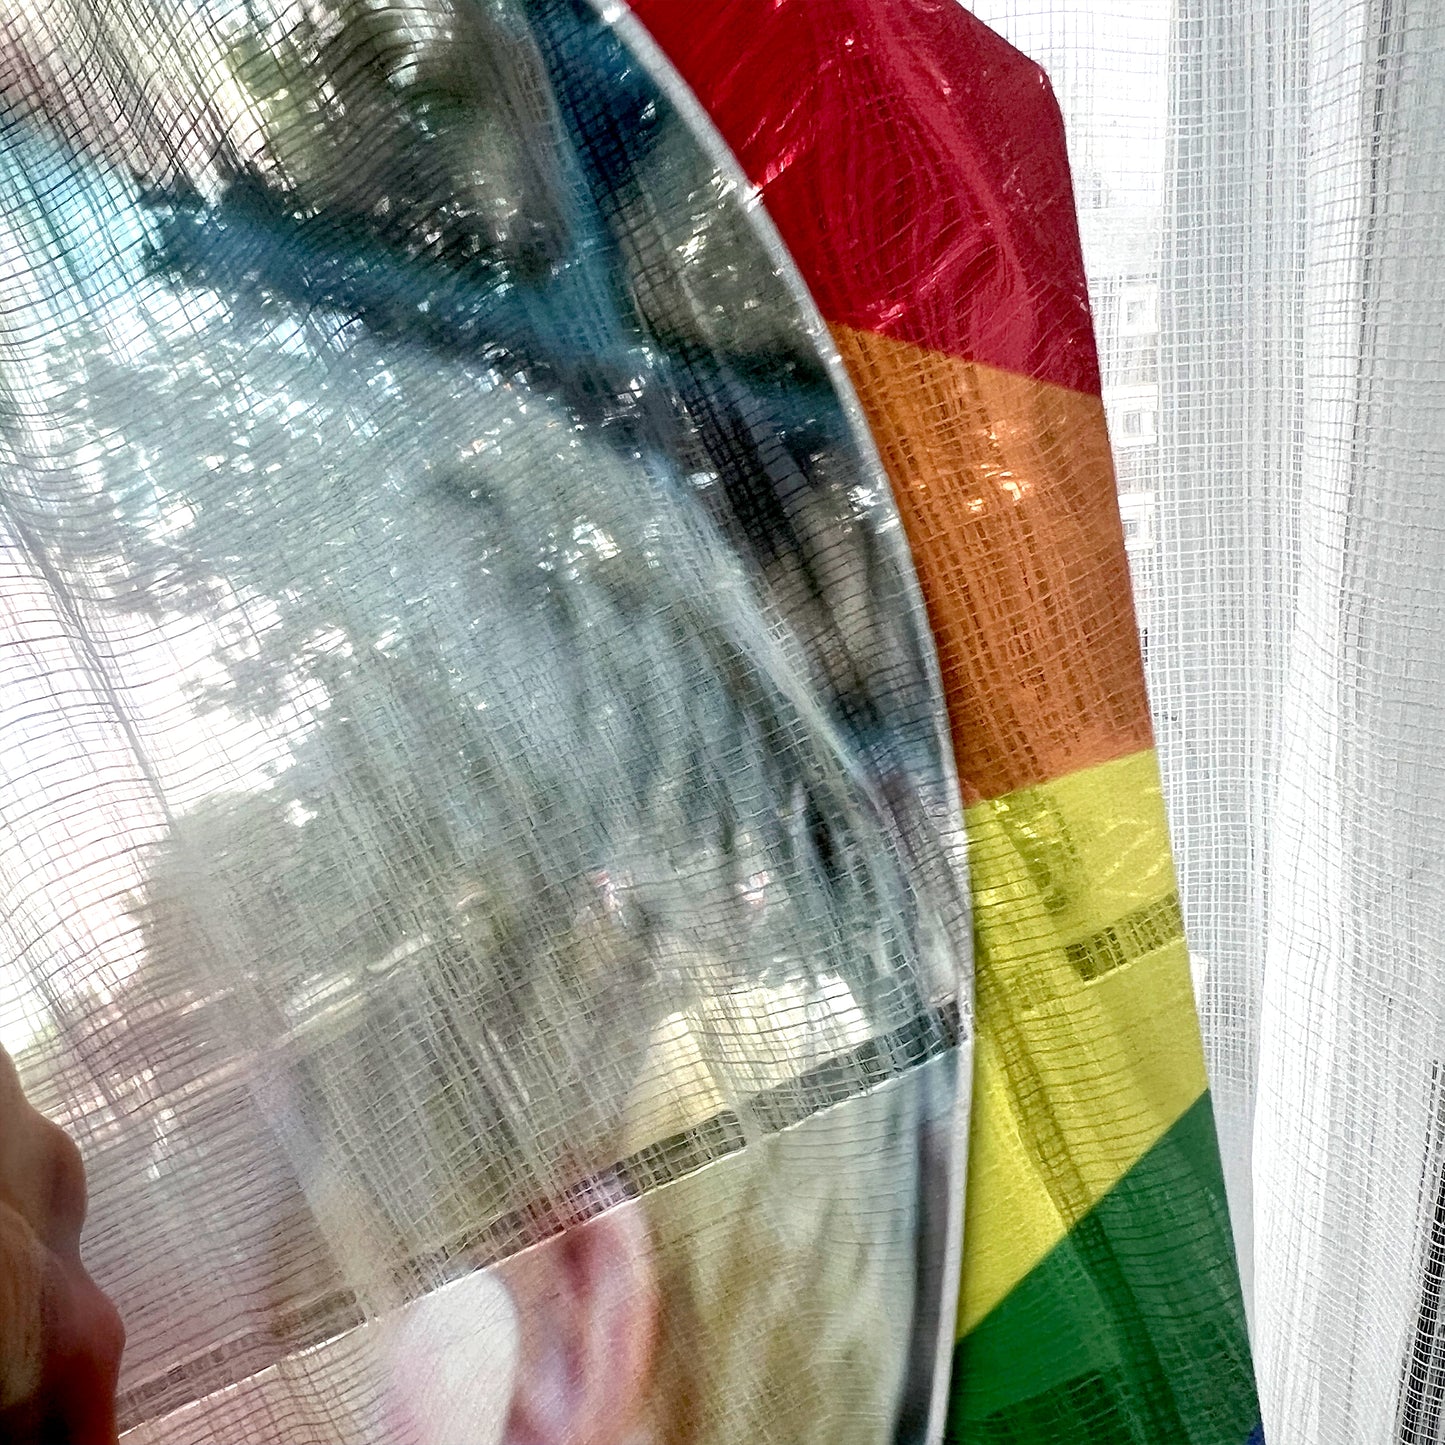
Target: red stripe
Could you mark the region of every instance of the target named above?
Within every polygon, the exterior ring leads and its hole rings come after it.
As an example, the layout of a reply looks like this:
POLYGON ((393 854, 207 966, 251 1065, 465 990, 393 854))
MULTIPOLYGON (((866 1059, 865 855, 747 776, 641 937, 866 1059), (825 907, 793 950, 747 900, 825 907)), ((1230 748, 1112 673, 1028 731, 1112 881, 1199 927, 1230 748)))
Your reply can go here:
POLYGON ((634 10, 698 96, 756 185, 827 321, 894 338, 1097 395, 1099 375, 1061 117, 1043 71, 951 0, 635 0, 634 10))

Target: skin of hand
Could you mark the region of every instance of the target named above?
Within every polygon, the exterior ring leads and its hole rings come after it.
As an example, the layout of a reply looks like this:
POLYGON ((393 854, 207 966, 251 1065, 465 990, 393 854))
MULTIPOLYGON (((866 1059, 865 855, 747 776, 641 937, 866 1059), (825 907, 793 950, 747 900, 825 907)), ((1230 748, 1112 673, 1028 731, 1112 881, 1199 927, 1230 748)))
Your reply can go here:
POLYGON ((87 1202, 86 1179, 79 1151, 67 1135, 28 1104, 11 1058, 0 1049, 0 1439, 18 1445, 103 1445, 116 1441, 115 1391, 125 1334, 116 1308, 86 1272, 79 1249, 87 1202))

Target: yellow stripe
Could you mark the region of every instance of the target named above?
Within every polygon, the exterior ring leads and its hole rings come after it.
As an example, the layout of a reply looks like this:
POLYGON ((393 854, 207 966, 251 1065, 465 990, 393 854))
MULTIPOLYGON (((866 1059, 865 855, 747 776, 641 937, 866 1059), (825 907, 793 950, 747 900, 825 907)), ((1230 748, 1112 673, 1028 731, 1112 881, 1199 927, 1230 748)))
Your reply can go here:
POLYGON ((1155 754, 1149 750, 967 808, 976 937, 977 1037, 965 1247, 958 1334, 966 1335, 1201 1095, 1206 1079, 1155 754))

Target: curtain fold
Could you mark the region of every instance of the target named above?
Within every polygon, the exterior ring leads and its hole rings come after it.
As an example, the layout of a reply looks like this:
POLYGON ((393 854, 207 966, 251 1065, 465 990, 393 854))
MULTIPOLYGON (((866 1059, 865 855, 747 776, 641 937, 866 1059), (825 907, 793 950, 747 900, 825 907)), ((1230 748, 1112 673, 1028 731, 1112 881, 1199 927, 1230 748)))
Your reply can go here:
POLYGON ((1309 223, 1303 280, 1306 368, 1299 403, 1304 435, 1297 582, 1278 752, 1271 896, 1262 989, 1254 1155, 1258 1327, 1273 1416, 1321 1443, 1437 1440, 1441 1426, 1437 1265, 1441 1169, 1439 1067, 1445 1040, 1445 785, 1439 755, 1445 661, 1445 527, 1445 352, 1442 224, 1445 220, 1445 20, 1435 7, 1385 2, 1310 6, 1309 223))

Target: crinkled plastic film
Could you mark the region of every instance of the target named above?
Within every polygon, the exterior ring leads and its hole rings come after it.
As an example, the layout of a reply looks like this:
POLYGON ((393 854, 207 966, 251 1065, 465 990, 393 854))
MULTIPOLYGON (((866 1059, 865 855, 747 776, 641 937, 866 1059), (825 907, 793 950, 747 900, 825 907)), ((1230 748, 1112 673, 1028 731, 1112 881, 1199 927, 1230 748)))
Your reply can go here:
POLYGON ((935 1429, 950 1330, 972 1027, 963 817, 933 643, 896 504, 834 348, 743 177, 646 38, 568 0, 89 5, 12 8, 0 29, 0 720, 6 1036, 31 1097, 79 1141, 91 1182, 84 1259, 127 1323, 118 1423, 137 1441, 911 1442, 935 1429))

